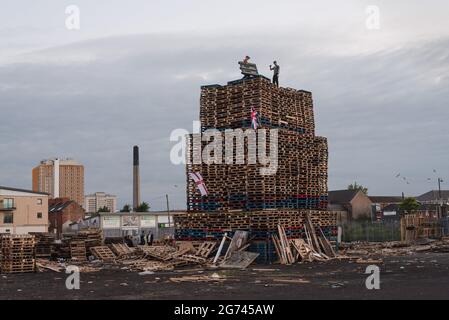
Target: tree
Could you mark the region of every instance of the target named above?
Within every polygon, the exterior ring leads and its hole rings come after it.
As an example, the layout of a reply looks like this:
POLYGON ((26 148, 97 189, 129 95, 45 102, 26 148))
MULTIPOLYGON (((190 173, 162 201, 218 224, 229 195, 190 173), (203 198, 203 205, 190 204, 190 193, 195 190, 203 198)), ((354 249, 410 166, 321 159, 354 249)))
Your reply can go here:
POLYGON ((409 197, 407 198, 405 198, 400 204, 400 208, 407 214, 411 214, 413 211, 418 209, 420 205, 415 198, 409 197))
POLYGON ((125 204, 123 208, 120 212, 131 212, 131 206, 129 204, 125 204))
POLYGON ((348 190, 359 190, 363 192, 363 193, 367 195, 368 193, 368 188, 366 188, 363 186, 356 183, 358 182, 354 182, 354 183, 349 185, 348 188, 348 190))
POLYGON ((109 208, 108 208, 105 206, 101 208, 98 210, 98 213, 103 213, 101 212, 105 213, 109 213, 110 212, 109 208))
POLYGON ((136 212, 148 212, 150 208, 149 204, 145 202, 143 202, 136 208, 136 212))

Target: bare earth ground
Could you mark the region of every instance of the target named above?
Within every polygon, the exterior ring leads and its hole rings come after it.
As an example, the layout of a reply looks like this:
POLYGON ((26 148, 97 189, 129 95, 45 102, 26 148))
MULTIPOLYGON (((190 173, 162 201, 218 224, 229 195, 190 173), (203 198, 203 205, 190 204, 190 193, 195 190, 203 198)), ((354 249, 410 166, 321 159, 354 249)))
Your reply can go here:
POLYGON ((46 300, 63 299, 72 300, 113 299, 136 300, 140 299, 153 300, 167 299, 180 300, 222 299, 227 300, 252 299, 256 300, 339 299, 449 299, 449 253, 421 253, 411 255, 385 258, 381 270, 381 289, 372 291, 366 289, 365 282, 367 275, 364 274, 366 266, 346 261, 335 261, 327 263, 300 264, 292 266, 271 265, 267 266, 254 265, 246 270, 222 270, 161 272, 150 275, 145 275, 112 268, 98 272, 81 274, 81 290, 67 290, 65 286, 66 274, 50 271, 34 274, 0 275, 0 299, 39 299, 46 300), (211 275, 215 273, 226 279, 222 282, 174 282, 169 279, 192 275, 199 276, 211 275), (267 273, 255 269, 278 269, 267 273))

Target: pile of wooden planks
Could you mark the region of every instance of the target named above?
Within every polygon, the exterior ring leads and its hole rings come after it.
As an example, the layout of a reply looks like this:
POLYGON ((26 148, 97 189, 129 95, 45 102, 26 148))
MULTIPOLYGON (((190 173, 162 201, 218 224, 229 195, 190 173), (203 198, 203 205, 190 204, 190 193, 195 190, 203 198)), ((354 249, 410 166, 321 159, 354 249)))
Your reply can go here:
POLYGON ((86 246, 84 241, 73 241, 70 243, 70 247, 71 257, 72 261, 77 261, 82 262, 87 260, 87 255, 86 246))
POLYGON ((36 240, 36 257, 44 258, 48 258, 51 257, 54 251, 54 247, 56 236, 54 233, 30 233, 30 235, 34 235, 36 240))
POLYGON ((436 239, 440 238, 443 234, 442 230, 443 230, 440 220, 438 218, 428 214, 427 211, 423 213, 417 213, 405 215, 401 218, 400 226, 401 232, 401 241, 409 243, 421 239, 425 238, 432 239, 436 239))
POLYGON ((24 273, 35 272, 35 237, 31 235, 2 235, 0 238, 0 273, 24 273))
POLYGON ((337 257, 337 256, 331 244, 325 236, 320 227, 315 227, 312 222, 309 216, 306 216, 305 227, 306 239, 288 239, 286 235, 284 227, 280 225, 278 227, 279 235, 273 235, 272 239, 278 256, 280 263, 288 265, 293 264, 299 261, 308 262, 319 261, 323 262, 331 259, 337 257))
POLYGON ((218 249, 213 262, 214 265, 218 265, 223 268, 240 269, 245 269, 255 261, 260 254, 246 251, 246 249, 250 246, 249 233, 246 231, 237 230, 232 238, 230 238, 225 234, 218 249), (231 240, 226 252, 222 258, 221 256, 226 240, 231 240))

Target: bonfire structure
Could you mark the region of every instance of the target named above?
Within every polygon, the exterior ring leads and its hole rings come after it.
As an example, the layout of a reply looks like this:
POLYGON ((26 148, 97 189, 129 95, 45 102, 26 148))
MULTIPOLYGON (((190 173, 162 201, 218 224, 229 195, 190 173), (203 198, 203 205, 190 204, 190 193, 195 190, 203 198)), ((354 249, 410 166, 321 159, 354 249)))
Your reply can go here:
POLYGON ((315 136, 315 128, 312 93, 307 91, 276 87, 270 80, 260 75, 253 75, 224 85, 210 85, 201 87, 200 112, 201 132, 189 135, 187 141, 188 151, 186 171, 187 175, 187 214, 175 217, 176 240, 187 241, 220 239, 226 234, 231 237, 237 230, 249 231, 252 244, 249 250, 260 253, 259 261, 271 262, 276 260, 276 253, 271 236, 278 234, 278 225, 282 225, 288 238, 306 238, 305 220, 307 214, 320 233, 332 240, 336 235, 336 215, 327 210, 328 198, 328 153, 327 138, 315 136), (239 145, 238 141, 243 135, 243 143, 239 145), (203 159, 209 154, 209 159, 203 159))

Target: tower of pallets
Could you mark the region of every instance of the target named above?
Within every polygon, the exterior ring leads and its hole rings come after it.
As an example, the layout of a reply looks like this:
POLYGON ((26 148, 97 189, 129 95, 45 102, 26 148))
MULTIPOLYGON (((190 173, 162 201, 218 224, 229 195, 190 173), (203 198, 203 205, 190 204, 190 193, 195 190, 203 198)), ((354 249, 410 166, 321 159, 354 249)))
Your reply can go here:
POLYGON ((0 238, 0 273, 18 273, 35 272, 35 237, 31 235, 2 235, 0 238))
MULTIPOLYGON (((269 239, 271 234, 277 232, 277 224, 283 224, 289 236, 303 236, 303 218, 305 213, 310 213, 313 221, 322 228, 325 233, 331 236, 335 233, 336 217, 327 210, 328 147, 326 138, 316 136, 312 96, 311 92, 286 88, 277 88, 267 78, 260 76, 255 78, 229 82, 226 86, 215 85, 202 87, 200 116, 201 130, 216 129, 223 131, 227 129, 247 129, 251 127, 251 107, 259 113, 259 129, 278 129, 278 168, 275 175, 262 176, 259 169, 266 166, 259 164, 187 164, 187 214, 175 218, 176 228, 176 238, 180 240, 193 240, 211 237, 220 238, 224 232, 231 232, 237 230, 248 230, 256 239, 269 239), (189 177, 190 172, 200 172, 209 192, 208 196, 201 196, 195 183, 189 177)), ((195 152, 194 135, 189 135, 188 144, 191 153, 195 152)), ((202 142, 204 147, 208 142, 202 142)))

